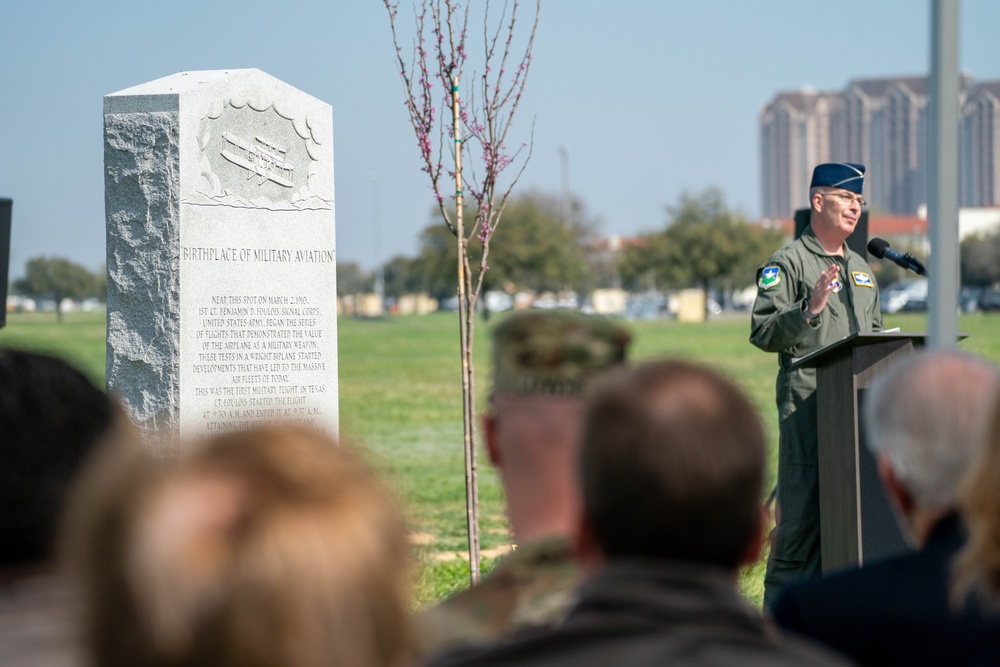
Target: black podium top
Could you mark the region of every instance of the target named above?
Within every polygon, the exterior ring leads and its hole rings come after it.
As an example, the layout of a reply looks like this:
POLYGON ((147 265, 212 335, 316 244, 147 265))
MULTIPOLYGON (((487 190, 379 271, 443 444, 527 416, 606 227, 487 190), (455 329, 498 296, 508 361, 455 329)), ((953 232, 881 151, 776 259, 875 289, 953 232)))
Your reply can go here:
MULTIPOLYGON (((927 333, 909 332, 892 332, 855 333, 793 360, 789 368, 812 368, 820 366, 829 361, 832 357, 841 355, 855 348, 896 341, 911 340, 916 347, 925 344, 927 333)), ((968 334, 960 334, 959 339, 965 338, 968 334)))

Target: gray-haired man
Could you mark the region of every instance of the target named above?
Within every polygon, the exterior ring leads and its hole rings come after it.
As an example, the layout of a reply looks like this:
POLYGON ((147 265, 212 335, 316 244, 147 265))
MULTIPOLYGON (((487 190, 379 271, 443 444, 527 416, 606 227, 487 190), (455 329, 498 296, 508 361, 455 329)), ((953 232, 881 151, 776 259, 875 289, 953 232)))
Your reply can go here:
POLYGON ((875 383, 864 406, 867 441, 876 458, 881 482, 897 513, 898 522, 918 551, 813 582, 790 586, 778 599, 773 612, 778 623, 790 630, 820 641, 868 665, 931 665, 1000 664, 1000 615, 984 616, 975 608, 956 610, 949 605, 948 584, 950 563, 966 539, 956 508, 959 486, 977 451, 982 430, 1000 387, 1000 368, 979 357, 955 351, 936 351, 917 354, 891 369, 875 383))

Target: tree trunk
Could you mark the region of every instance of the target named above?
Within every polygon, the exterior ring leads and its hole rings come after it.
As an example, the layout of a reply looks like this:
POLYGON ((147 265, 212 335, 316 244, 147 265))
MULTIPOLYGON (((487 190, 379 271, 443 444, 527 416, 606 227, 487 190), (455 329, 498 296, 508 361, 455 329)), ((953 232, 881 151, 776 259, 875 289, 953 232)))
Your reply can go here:
POLYGON ((465 236, 463 217, 462 145, 459 103, 459 80, 456 76, 452 80, 452 95, 456 175, 456 213, 458 288, 463 397, 464 453, 465 463, 468 542, 470 569, 470 583, 475 586, 479 580, 480 551, 479 546, 477 466, 474 432, 475 423, 474 370, 472 354, 475 304, 467 262, 468 258, 467 240, 465 236))

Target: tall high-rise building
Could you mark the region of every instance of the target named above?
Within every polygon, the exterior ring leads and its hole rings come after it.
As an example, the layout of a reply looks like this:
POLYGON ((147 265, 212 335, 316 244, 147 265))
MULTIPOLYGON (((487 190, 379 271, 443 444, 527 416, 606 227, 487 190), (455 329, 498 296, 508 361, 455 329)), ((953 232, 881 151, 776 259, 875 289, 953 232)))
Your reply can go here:
POLYGON ((830 160, 859 162, 869 167, 866 194, 872 206, 886 212, 902 214, 914 213, 921 203, 925 203, 926 180, 923 172, 927 143, 927 80, 922 77, 853 81, 838 97, 838 111, 835 115, 833 133, 837 140, 831 142, 830 160))
MULTIPOLYGON (((762 217, 784 217, 808 204, 807 185, 813 165, 827 161, 859 162, 868 166, 866 197, 873 209, 889 214, 912 215, 926 202, 928 112, 927 77, 900 77, 852 81, 840 92, 779 92, 760 115, 762 217), (793 132, 805 137, 811 131, 822 135, 809 137, 812 152, 804 151, 802 145, 785 137, 793 132), (811 104, 792 102, 807 99, 811 104)), ((1000 109, 997 105, 999 82, 972 86, 970 77, 962 77, 960 92, 962 108, 962 205, 1000 205, 1000 187, 990 188, 983 180, 1000 176, 1000 109), (977 104, 970 104, 976 94, 977 104), (979 120, 969 120, 978 114, 979 120)))
POLYGON ((960 201, 962 206, 981 207, 1000 205, 1000 81, 978 84, 970 90, 962 109, 960 135, 960 201))
POLYGON ((811 166, 824 159, 830 152, 829 112, 836 95, 809 90, 781 93, 761 113, 761 149, 763 209, 768 217, 789 216, 793 210, 787 208, 788 202, 800 202, 799 208, 807 201, 811 166))

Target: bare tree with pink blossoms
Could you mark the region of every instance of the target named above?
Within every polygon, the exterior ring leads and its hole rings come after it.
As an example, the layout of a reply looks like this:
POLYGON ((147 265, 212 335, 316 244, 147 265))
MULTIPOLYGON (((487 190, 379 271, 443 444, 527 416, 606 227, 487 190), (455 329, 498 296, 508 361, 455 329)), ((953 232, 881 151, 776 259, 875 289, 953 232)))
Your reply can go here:
POLYGON ((474 316, 487 271, 491 240, 512 191, 531 154, 530 142, 519 142, 512 152, 507 141, 525 88, 540 11, 540 0, 536 0, 530 32, 521 34, 518 0, 505 1, 498 17, 493 13, 488 0, 476 7, 483 9, 481 50, 470 67, 478 67, 467 80, 462 77, 470 61, 468 48, 469 2, 462 6, 461 0, 422 0, 413 4, 414 32, 412 52, 401 46, 398 18, 399 4, 384 0, 390 20, 399 69, 405 92, 405 103, 432 190, 445 224, 456 237, 458 310, 460 327, 467 516, 471 581, 474 585, 479 579, 478 485, 474 428, 475 424, 473 344, 474 316), (480 244, 482 253, 476 263, 470 258, 470 244, 480 244), (475 216, 466 222, 465 215, 475 216))

